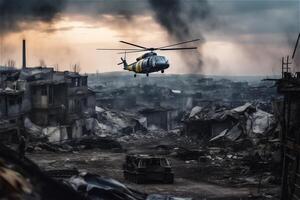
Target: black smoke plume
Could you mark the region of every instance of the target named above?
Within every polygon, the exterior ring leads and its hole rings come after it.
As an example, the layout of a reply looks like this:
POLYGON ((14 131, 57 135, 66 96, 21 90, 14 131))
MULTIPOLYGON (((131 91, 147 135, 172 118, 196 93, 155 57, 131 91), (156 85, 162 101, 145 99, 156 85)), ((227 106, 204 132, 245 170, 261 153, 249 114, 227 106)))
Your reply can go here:
POLYGON ((10 32, 19 31, 22 29, 26 28, 26 25, 33 22, 52 22, 55 18, 65 7, 65 0, 0 0, 0 33, 3 34, 10 32))
MULTIPOLYGON (((45 22, 50 24, 58 18, 62 13, 67 14, 77 14, 90 17, 96 21, 104 15, 115 15, 117 20, 125 20, 125 22, 129 22, 136 17, 153 12, 155 20, 167 31, 171 38, 179 42, 196 38, 200 38, 201 40, 198 46, 198 51, 182 51, 181 54, 187 65, 188 69, 191 73, 197 73, 202 71, 203 63, 201 50, 202 46, 206 41, 202 33, 202 29, 210 29, 216 26, 216 20, 213 14, 210 6, 206 0, 147 0, 143 1, 121 0, 100 1, 74 0, 0 0, 0 35, 13 32, 18 32, 28 28, 32 29, 35 28, 35 22, 45 22)), ((56 29, 50 27, 47 31, 48 34, 56 31, 56 29)), ((73 27, 63 27, 64 30, 73 27)), ((115 20, 110 23, 115 23, 119 26, 115 20)))
POLYGON ((202 72, 203 62, 201 50, 202 45, 205 43, 205 39, 200 29, 209 28, 214 28, 216 25, 216 20, 212 13, 211 8, 206 0, 149 0, 150 5, 154 13, 156 21, 176 40, 180 42, 181 41, 197 38, 201 39, 200 45, 198 45, 198 52, 194 51, 188 51, 190 52, 182 51, 181 53, 191 73, 202 72))

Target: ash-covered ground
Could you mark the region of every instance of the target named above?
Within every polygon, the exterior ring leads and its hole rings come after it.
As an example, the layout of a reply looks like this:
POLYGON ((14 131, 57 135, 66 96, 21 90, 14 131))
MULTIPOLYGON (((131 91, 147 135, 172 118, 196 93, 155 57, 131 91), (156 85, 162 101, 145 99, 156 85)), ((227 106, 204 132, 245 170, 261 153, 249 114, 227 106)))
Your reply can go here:
MULTIPOLYGON (((89 75, 89 87, 96 91, 96 113, 93 119, 85 120, 86 128, 82 138, 64 141, 57 141, 54 137, 45 142, 38 141, 30 143, 27 149, 27 156, 55 178, 62 176, 67 181, 70 177, 66 175, 68 170, 92 173, 101 176, 112 178, 142 193, 151 194, 167 195, 185 198, 200 199, 279 199, 280 171, 280 162, 279 131, 276 106, 276 99, 280 98, 277 94, 272 82, 260 81, 264 77, 259 78, 243 77, 233 79, 229 77, 205 77, 198 75, 170 75, 134 78, 128 75, 112 73, 89 75), (175 177, 174 184, 151 183, 139 184, 124 179, 123 172, 123 166, 127 154, 147 154, 165 156, 170 160, 175 177)), ((166 196, 157 198, 166 199, 166 196)))

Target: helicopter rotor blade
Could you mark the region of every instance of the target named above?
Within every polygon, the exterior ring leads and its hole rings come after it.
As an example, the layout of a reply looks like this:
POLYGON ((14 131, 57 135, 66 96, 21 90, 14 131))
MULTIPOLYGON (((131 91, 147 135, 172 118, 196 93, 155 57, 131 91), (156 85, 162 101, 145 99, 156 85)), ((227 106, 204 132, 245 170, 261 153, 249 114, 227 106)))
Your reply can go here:
MULTIPOLYGON (((129 53, 133 53, 142 52, 149 51, 146 49, 144 50, 138 50, 130 51, 126 52, 126 54, 129 53)), ((118 52, 118 54, 123 54, 124 52, 118 52)))
POLYGON ((162 51, 175 50, 188 50, 197 49, 197 47, 185 47, 181 48, 171 48, 157 49, 162 51))
POLYGON ((119 42, 123 43, 137 47, 141 48, 146 50, 147 49, 149 48, 145 47, 131 43, 125 41, 121 41, 119 42))
POLYGON ((125 50, 123 51, 128 51, 141 50, 139 49, 125 49, 111 48, 99 48, 95 50, 115 50, 120 51, 125 50))
POLYGON ((173 48, 169 48, 167 47, 171 47, 175 46, 192 42, 198 41, 201 39, 193 39, 195 40, 191 40, 178 43, 170 45, 157 48, 149 48, 135 44, 124 41, 119 41, 122 43, 133 46, 140 48, 141 49, 125 48, 99 48, 95 50, 105 50, 128 51, 130 51, 126 53, 134 53, 138 52, 149 51, 164 50, 179 50, 192 49, 196 49, 197 47, 173 48))
MULTIPOLYGON (((151 49, 151 50, 152 51, 159 50, 163 51, 174 50, 190 50, 197 49, 197 47, 184 47, 180 48, 172 48, 156 49, 151 49)), ((146 50, 137 50, 126 52, 127 53, 134 53, 141 52, 150 51, 150 50, 145 49, 146 50)), ((122 54, 125 52, 120 52, 117 54, 122 54)))
POLYGON ((296 43, 294 49, 292 57, 292 59, 294 59, 294 55, 295 56, 298 45, 300 37, 300 33, 299 33, 296 43))
POLYGON ((178 43, 174 44, 161 47, 157 48, 158 49, 163 49, 169 47, 175 46, 187 43, 199 41, 201 39, 193 39, 195 40, 191 40, 178 43))

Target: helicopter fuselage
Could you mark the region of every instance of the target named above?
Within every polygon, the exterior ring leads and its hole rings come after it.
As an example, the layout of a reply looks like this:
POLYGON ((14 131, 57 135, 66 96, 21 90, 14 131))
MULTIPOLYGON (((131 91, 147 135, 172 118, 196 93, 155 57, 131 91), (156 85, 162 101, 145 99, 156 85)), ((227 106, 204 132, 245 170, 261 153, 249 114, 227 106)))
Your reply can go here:
POLYGON ((122 43, 136 47, 134 48, 101 48, 96 50, 111 50, 124 51, 124 58, 121 57, 122 62, 117 65, 119 65, 123 64, 124 66, 124 70, 135 72, 134 77, 136 77, 136 74, 141 73, 146 74, 148 77, 149 73, 161 71, 163 74, 165 69, 169 68, 169 63, 166 57, 157 55, 158 54, 154 52, 156 51, 162 51, 185 50, 194 50, 198 48, 196 47, 176 47, 174 46, 182 45, 188 43, 194 42, 199 40, 201 39, 196 39, 192 40, 181 42, 175 44, 164 46, 156 48, 153 47, 149 48, 136 44, 124 41, 119 41, 122 43), (148 52, 141 56, 136 59, 136 62, 129 64, 127 64, 126 58, 126 54, 131 53, 136 53, 139 52, 148 52))
POLYGON ((165 69, 166 69, 169 67, 169 63, 165 56, 159 56, 155 53, 151 52, 149 53, 147 53, 138 58, 136 62, 129 64, 128 65, 124 63, 124 69, 130 71, 137 73, 147 74, 160 71, 163 73, 165 69))

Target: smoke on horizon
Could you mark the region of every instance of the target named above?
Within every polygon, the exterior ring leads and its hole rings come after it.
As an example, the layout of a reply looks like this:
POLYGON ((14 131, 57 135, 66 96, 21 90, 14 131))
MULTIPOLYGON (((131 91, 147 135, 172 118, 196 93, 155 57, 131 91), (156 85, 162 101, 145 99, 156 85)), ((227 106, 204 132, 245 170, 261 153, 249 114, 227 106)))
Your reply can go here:
MULTIPOLYGON (((147 16, 151 20, 153 19, 168 35, 171 41, 178 42, 198 38, 202 40, 198 43, 187 44, 187 46, 198 45, 198 51, 193 50, 179 51, 182 59, 186 64, 185 66, 189 73, 199 73, 203 72, 204 61, 202 48, 206 43, 207 34, 212 33, 208 38, 224 41, 228 40, 239 48, 245 52, 244 58, 250 58, 254 57, 256 61, 264 62, 269 46, 273 44, 274 38, 287 39, 294 42, 294 29, 299 29, 299 25, 293 21, 298 15, 297 9, 294 9, 291 15, 283 15, 282 12, 290 12, 289 8, 296 8, 300 4, 291 0, 289 4, 283 2, 275 3, 267 1, 242 2, 238 1, 233 3, 202 0, 114 0, 107 1, 102 0, 0 0, 0 36, 1 52, 7 52, 7 46, 3 45, 2 38, 11 33, 18 33, 28 30, 33 30, 48 34, 56 33, 60 31, 67 31, 77 27, 73 27, 73 25, 66 25, 56 26, 64 19, 79 20, 85 21, 77 26, 85 28, 99 28, 106 26, 115 31, 121 34, 120 37, 126 37, 129 41, 133 42, 138 40, 138 34, 141 34, 149 28, 147 22, 141 23, 139 17, 147 16), (264 45, 264 50, 260 49, 256 50, 256 44, 261 44, 261 42, 255 43, 255 41, 260 41, 265 35, 270 34, 275 35, 267 41, 268 45, 264 45), (284 35, 284 30, 288 30, 293 36, 288 35, 284 35), (252 13, 256 13, 260 17, 255 18, 252 13), (257 21, 261 18, 267 19, 263 22, 257 21), (281 12, 273 12, 274 9, 281 12), (218 29, 222 31, 214 31, 218 29), (241 38, 245 40, 240 41, 241 38)), ((205 57, 205 64, 218 65, 219 60, 210 54, 211 58, 205 57)), ((268 58, 273 61, 271 58, 278 55, 269 50, 268 58)), ((299 55, 295 61, 299 64, 299 55)), ((278 41, 275 45, 279 45, 278 41)), ((284 43, 279 46, 286 45, 284 43)))
POLYGON ((200 42, 198 45, 198 51, 182 51, 180 52, 188 67, 190 73, 197 73, 202 72, 203 64, 202 47, 205 42, 205 37, 201 30, 205 28, 215 28, 217 24, 217 21, 207 0, 192 1, 172 0, 149 0, 149 2, 155 15, 155 19, 169 34, 173 38, 178 42, 191 39, 199 38, 200 42))

